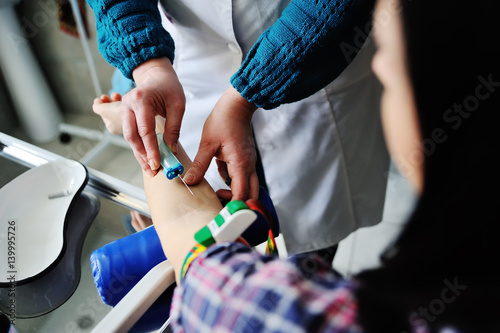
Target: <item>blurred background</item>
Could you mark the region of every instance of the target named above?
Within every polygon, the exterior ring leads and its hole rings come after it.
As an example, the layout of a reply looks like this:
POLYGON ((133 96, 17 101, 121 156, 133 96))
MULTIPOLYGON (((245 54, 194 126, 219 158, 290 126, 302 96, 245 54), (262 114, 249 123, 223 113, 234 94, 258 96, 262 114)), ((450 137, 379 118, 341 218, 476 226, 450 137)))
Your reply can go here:
POLYGON ((82 38, 78 31, 78 26, 70 0, 0 0, 0 75, 0 131, 70 159, 78 160, 89 166, 137 186, 142 187, 142 176, 139 167, 125 141, 115 136, 113 144, 107 135, 101 118, 92 111, 93 99, 103 93, 109 93, 114 68, 106 62, 97 49, 94 13, 85 0, 72 0, 77 6, 87 38, 82 38))
MULTIPOLYGON (((77 115, 88 115, 92 113, 91 108, 92 102, 96 95, 90 71, 76 26, 72 21, 73 17, 69 0, 32 0, 26 1, 0 0, 0 7, 4 10, 9 7, 13 8, 23 35, 19 35, 14 31, 2 32, 3 38, 7 38, 14 54, 19 53, 20 49, 26 46, 31 48, 41 71, 63 117, 77 115)), ((113 69, 102 57, 97 50, 94 14, 85 1, 79 1, 81 5, 83 23, 87 29, 88 37, 88 42, 94 62, 100 86, 105 93, 110 89, 113 69)), ((20 125, 14 102, 10 97, 9 86, 4 74, 0 88, 0 130, 7 132, 20 125)), ((4 71, 6 64, 2 63, 0 68, 4 71)))

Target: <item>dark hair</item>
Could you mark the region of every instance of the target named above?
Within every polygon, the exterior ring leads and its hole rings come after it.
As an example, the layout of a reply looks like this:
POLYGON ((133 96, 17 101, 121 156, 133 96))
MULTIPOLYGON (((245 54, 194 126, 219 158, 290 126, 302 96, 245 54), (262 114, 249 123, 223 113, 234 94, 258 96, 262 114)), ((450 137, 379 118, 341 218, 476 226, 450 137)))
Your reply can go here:
POLYGON ((500 257, 500 196, 496 192, 500 187, 500 166, 497 155, 500 151, 500 29, 498 24, 499 6, 498 1, 484 0, 469 1, 461 0, 401 0, 403 27, 409 74, 415 97, 424 151, 424 189, 413 213, 397 241, 384 254, 382 267, 359 274, 360 288, 358 294, 361 321, 368 332, 398 332, 409 331, 422 324, 436 331, 443 327, 454 327, 460 332, 490 332, 498 329, 496 314, 500 309, 500 275, 492 272, 500 257))

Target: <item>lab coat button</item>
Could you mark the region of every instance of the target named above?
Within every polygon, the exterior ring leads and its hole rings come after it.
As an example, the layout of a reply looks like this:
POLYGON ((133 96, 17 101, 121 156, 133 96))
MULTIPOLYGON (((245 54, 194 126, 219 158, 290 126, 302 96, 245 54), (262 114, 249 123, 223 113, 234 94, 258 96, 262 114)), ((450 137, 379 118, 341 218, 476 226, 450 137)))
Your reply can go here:
POLYGON ((230 50, 231 51, 236 54, 240 54, 241 52, 241 51, 238 45, 234 43, 228 43, 227 45, 230 50))

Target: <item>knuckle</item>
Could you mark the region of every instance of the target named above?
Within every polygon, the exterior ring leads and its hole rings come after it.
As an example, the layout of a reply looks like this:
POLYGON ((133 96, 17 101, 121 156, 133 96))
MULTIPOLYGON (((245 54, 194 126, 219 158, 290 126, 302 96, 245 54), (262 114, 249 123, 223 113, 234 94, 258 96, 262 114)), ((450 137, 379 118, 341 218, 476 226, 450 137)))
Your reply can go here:
POLYGON ((123 96, 121 100, 122 101, 121 106, 131 110, 134 112, 136 112, 141 109, 147 102, 149 98, 149 96, 146 91, 145 91, 140 88, 134 88, 134 89, 130 91, 123 96))
POLYGON ((128 142, 130 142, 134 141, 135 137, 130 129, 126 128, 125 127, 123 131, 123 135, 124 139, 128 142))
POLYGON ((127 101, 132 101, 141 99, 144 97, 144 93, 141 88, 135 88, 129 92, 124 96, 124 100, 126 98, 127 101))
POLYGON ((158 152, 159 154, 159 149, 157 145, 152 146, 143 141, 145 153, 146 153, 146 156, 152 156, 156 153, 158 152))
POLYGON ((170 126, 172 127, 168 128, 168 134, 173 136, 174 135, 178 137, 180 134, 180 126, 176 125, 174 126, 170 126))
POLYGON ((140 137, 143 138, 147 136, 153 132, 148 126, 144 125, 139 125, 137 129, 137 131, 140 137))
POLYGON ((172 105, 174 109, 182 115, 184 113, 185 109, 185 98, 176 98, 172 101, 172 105))

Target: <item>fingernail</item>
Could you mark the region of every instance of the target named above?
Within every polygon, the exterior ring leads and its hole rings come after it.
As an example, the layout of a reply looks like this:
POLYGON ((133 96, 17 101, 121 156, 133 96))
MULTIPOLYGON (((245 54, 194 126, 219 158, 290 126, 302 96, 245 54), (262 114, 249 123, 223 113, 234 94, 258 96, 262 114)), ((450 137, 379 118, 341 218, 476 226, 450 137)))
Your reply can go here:
POLYGON ((183 180, 187 183, 191 183, 189 182, 193 181, 194 177, 191 173, 187 173, 183 178, 183 180))
POLYGON ((174 154, 177 154, 177 142, 173 143, 171 149, 174 154))
POLYGON ((157 162, 153 159, 149 159, 149 163, 148 163, 152 171, 153 170, 157 170, 159 166, 158 166, 157 162))

